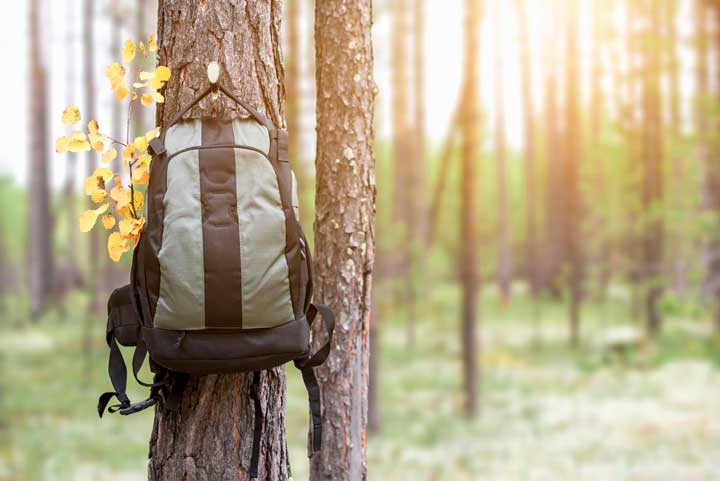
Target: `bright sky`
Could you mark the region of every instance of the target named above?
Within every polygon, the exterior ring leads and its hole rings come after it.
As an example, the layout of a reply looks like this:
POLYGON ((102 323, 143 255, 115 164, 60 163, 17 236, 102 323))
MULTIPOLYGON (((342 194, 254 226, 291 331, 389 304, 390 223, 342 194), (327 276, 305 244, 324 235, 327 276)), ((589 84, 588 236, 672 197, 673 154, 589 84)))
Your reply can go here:
MULTIPOLYGON (((3 28, 0 32, 0 50, 6 71, 0 78, 0 91, 5 93, 3 113, 0 117, 0 130, 3 134, 3 147, 0 151, 0 175, 9 175, 22 184, 27 183, 28 132, 35 128, 28 125, 28 110, 29 82, 27 74, 27 15, 25 2, 9 2, 4 7, 3 28)), ((426 102, 427 130, 433 146, 439 145, 445 135, 450 116, 457 101, 463 62, 462 38, 464 17, 463 0, 426 0, 426 102)), ((44 0, 45 53, 50 67, 51 109, 49 149, 53 149, 55 138, 66 132, 60 121, 60 114, 71 96, 83 111, 82 94, 79 87, 82 65, 80 46, 80 0, 44 0), (68 21, 74 25, 75 37, 68 40, 66 30, 68 21), (70 84, 76 86, 69 92, 70 84)), ((502 0, 486 0, 485 21, 500 26, 504 53, 504 104, 509 144, 514 147, 522 146, 522 122, 518 51, 512 3, 502 0)), ((390 18, 387 0, 383 0, 375 6, 374 46, 377 84, 380 90, 378 101, 380 106, 376 134, 387 138, 390 134, 390 18)), ((98 93, 98 120, 101 126, 110 122, 111 92, 103 76, 104 68, 110 61, 110 30, 107 15, 99 15, 95 25, 96 47, 96 81, 98 93)), ((493 91, 493 35, 489 28, 484 28, 481 40, 481 91, 486 125, 492 128, 494 106, 493 91)), ((548 0, 530 0, 529 17, 534 39, 542 38, 548 11, 548 0)), ((580 51, 583 68, 586 73, 591 45, 589 16, 584 14, 580 27, 580 51)), ((533 41, 536 109, 541 102, 540 96, 542 92, 539 71, 542 67, 541 42, 533 41)), ((65 176, 66 158, 51 151, 51 168, 54 187, 59 186, 65 176)), ((689 2, 685 1, 680 22, 682 28, 687 30, 689 23, 689 2)), ((96 12, 108 11, 111 1, 97 1, 96 12)), ((309 100, 305 106, 307 122, 312 121, 314 107, 309 100)), ((683 75, 683 90, 689 90, 687 75, 683 75)), ((307 76, 303 89, 310 89, 310 80, 307 76)), ((310 34, 306 31, 303 35, 305 43, 310 34)), ((309 142, 306 149, 312 153, 312 146, 309 142)), ((83 156, 79 166, 84 170, 83 156)))

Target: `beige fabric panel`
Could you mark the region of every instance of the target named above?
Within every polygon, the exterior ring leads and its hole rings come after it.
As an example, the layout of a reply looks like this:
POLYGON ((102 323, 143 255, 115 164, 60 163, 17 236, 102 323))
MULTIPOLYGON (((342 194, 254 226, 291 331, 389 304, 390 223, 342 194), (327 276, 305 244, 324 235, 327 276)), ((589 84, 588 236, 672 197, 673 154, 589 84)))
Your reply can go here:
MULTIPOLYGON (((205 329, 205 310, 202 215, 200 197, 199 150, 190 150, 171 159, 168 165, 167 176, 167 189, 164 200, 164 220, 162 245, 159 254, 161 272, 160 281, 160 293, 154 320, 155 327, 182 330, 205 329)), ((201 120, 195 120, 179 123, 169 129, 164 140, 168 157, 184 148, 201 145, 201 120)))
MULTIPOLYGON (((290 290, 288 265, 285 256, 286 235, 285 222, 275 171, 267 158, 260 154, 249 150, 235 149, 237 193, 237 204, 240 238, 243 294, 243 328, 266 328, 282 324, 294 319, 290 290)), ((269 137, 266 128, 251 120, 236 119, 233 123, 236 144, 255 146, 266 153, 269 149, 269 137)))

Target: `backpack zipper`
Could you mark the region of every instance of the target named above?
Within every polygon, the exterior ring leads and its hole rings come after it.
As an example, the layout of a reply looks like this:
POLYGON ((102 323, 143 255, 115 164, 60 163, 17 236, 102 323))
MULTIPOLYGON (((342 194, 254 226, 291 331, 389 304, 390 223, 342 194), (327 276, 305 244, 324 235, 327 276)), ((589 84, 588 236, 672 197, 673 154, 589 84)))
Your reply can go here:
POLYGON ((237 144, 217 144, 215 145, 206 145, 187 147, 176 152, 175 152, 167 158, 166 163, 168 163, 171 159, 180 154, 193 150, 202 150, 211 149, 228 148, 248 150, 253 151, 262 155, 270 162, 269 155, 263 151, 255 147, 247 145, 237 144))

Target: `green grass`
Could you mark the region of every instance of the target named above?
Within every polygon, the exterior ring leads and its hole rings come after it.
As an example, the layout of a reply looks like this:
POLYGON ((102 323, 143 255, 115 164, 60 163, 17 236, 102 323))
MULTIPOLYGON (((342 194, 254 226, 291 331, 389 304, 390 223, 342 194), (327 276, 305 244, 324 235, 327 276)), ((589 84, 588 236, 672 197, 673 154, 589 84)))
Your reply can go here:
MULTIPOLYGON (((686 316, 680 308, 668 319, 664 334, 656 342, 639 338, 618 350, 608 339, 613 331, 630 327, 641 333, 641 324, 631 317, 627 293, 618 287, 605 305, 585 305, 582 346, 574 349, 567 345, 564 306, 548 298, 530 302, 520 290, 509 307, 501 307, 493 288, 485 288, 478 327, 482 346, 481 416, 471 421, 462 416, 458 288, 449 283, 438 283, 419 307, 416 344, 411 350, 406 343, 406 313, 380 300, 382 433, 368 437, 369 479, 381 481, 428 480, 631 480, 720 479, 720 421, 716 411, 720 398, 720 339, 711 333, 709 321, 686 316)), ((129 417, 106 416, 100 421, 95 411, 97 395, 109 387, 103 320, 94 320, 90 353, 83 355, 84 297, 75 293, 71 299, 76 307, 64 321, 54 311, 34 325, 23 320, 21 312, 27 303, 17 295, 4 304, 9 307, 0 329, 0 479, 29 481, 136 480, 146 479, 145 467, 153 414, 149 411, 129 417)), ((307 479, 306 437, 308 405, 300 377, 291 366, 288 370, 288 436, 295 479, 307 479)), ((130 381, 131 398, 139 399, 145 392, 130 381)))

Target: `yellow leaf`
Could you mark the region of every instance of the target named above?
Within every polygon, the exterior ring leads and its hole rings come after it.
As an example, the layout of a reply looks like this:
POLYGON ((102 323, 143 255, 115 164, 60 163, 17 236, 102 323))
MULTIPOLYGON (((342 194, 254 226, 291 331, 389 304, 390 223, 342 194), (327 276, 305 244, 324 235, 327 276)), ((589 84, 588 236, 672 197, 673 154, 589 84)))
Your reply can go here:
POLYGON ((132 84, 133 88, 137 89, 145 87, 145 84, 138 82, 136 82, 132 84))
POLYGON ((157 42, 157 38, 155 33, 151 33, 148 38, 148 47, 150 52, 154 52, 158 50, 157 42))
POLYGON ((98 190, 104 191, 108 182, 114 175, 110 169, 101 167, 96 169, 90 176, 85 179, 84 186, 84 190, 85 194, 91 196, 98 190))
POLYGON ((104 141, 106 136, 104 134, 94 133, 91 132, 88 136, 93 149, 98 152, 102 152, 104 149, 104 141))
POLYGON ((101 162, 106 164, 110 162, 116 158, 117 154, 117 150, 113 148, 112 148, 103 153, 101 157, 101 162))
POLYGON ((111 87, 114 91, 123 80, 125 73, 125 68, 121 66, 118 62, 114 62, 107 67, 106 72, 106 76, 111 82, 111 87))
POLYGON ((115 95, 118 100, 122 100, 127 96, 129 92, 129 88, 127 86, 124 82, 124 81, 120 84, 119 84, 115 90, 115 95))
POLYGON ((134 90, 132 91, 131 100, 134 101, 137 99, 138 95, 136 91, 134 90))
POLYGON ((149 180, 149 176, 148 169, 150 165, 152 158, 149 154, 144 154, 139 156, 133 167, 132 176, 131 180, 133 184, 146 184, 149 180))
POLYGON ((157 127, 149 131, 145 134, 145 138, 149 141, 158 136, 160 129, 161 128, 157 127))
POLYGON ((76 130, 71 133, 70 141, 68 145, 68 150, 71 152, 77 152, 88 151, 91 147, 89 142, 87 142, 85 133, 81 131, 76 130))
MULTIPOLYGON (((130 199, 130 191, 125 191, 126 193, 121 203, 120 200, 116 205, 116 209, 119 214, 128 217, 132 217, 134 213, 138 213, 140 212, 144 205, 144 196, 142 192, 135 190, 133 197, 134 200, 131 204, 130 199), (134 203, 134 212, 132 208, 134 203)), ((111 194, 112 197, 112 191, 111 194)))
POLYGON ((154 74, 154 78, 156 78, 160 80, 161 81, 165 82, 169 80, 171 76, 171 70, 166 66, 158 66, 155 71, 154 74))
POLYGON ((76 123, 81 120, 81 116, 78 107, 74 105, 70 105, 63 111, 62 116, 62 123, 66 125, 71 125, 76 123))
POLYGON ((114 262, 118 262, 120 259, 123 253, 129 251, 128 241, 122 237, 122 235, 118 232, 112 232, 108 238, 107 246, 109 255, 114 262))
POLYGON ((139 49, 142 53, 144 57, 147 57, 147 51, 145 45, 143 41, 139 41, 139 46, 138 44, 139 49))
POLYGON ((135 148, 138 152, 146 150, 148 146, 148 141, 144 136, 140 136, 135 138, 133 144, 135 148))
POLYGON ((67 137, 63 136, 57 138, 55 145, 55 149, 57 153, 63 153, 67 151, 71 141, 71 139, 67 137))
POLYGON ((99 126, 97 121, 93 119, 88 122, 88 129, 91 134, 97 134, 99 129, 99 126))
POLYGON ((91 209, 86 211, 81 214, 79 219, 80 229, 83 232, 88 232, 92 229, 96 222, 99 215, 103 213, 107 210, 109 204, 106 203, 96 209, 91 209))
POLYGON ((117 202, 116 209, 120 209, 126 205, 130 202, 130 191, 126 190, 122 186, 119 182, 118 178, 116 178, 116 185, 111 190, 110 195, 112 199, 117 202))
POLYGON ((106 191, 104 190, 98 190, 100 189, 93 191, 90 197, 93 203, 100 203, 105 201, 107 199, 108 195, 106 191))
POLYGON ((134 41, 129 39, 125 41, 124 47, 121 50, 123 57, 124 63, 128 63, 132 61, 136 54, 136 47, 134 41))
POLYGON ((158 103, 162 103, 164 102, 164 98, 163 95, 158 92, 152 92, 151 95, 153 100, 158 103))
POLYGON ((153 103, 153 99, 152 94, 148 93, 141 95, 141 103, 142 105, 147 107, 152 105, 153 103))
POLYGON ((131 240, 136 244, 141 232, 144 227, 145 223, 145 219, 142 215, 138 219, 132 218, 123 219, 118 223, 120 233, 122 237, 126 239, 131 240))
MULTIPOLYGON (((140 80, 144 81, 152 79, 154 76, 154 72, 150 72, 142 71, 139 74, 139 76, 140 80)), ((140 84, 144 86, 146 85, 142 84, 140 84)))
POLYGON ((116 220, 114 216, 110 213, 106 213, 101 219, 104 227, 107 230, 111 229, 115 226, 116 220))
POLYGON ((130 161, 132 158, 135 151, 135 147, 134 143, 131 143, 126 146, 123 150, 123 159, 126 161, 130 161))

